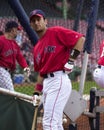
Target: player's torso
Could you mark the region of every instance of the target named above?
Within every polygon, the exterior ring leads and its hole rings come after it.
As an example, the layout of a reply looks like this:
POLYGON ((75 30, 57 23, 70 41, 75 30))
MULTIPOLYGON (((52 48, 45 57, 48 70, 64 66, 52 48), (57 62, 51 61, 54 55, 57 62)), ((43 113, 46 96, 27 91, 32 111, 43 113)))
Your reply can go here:
POLYGON ((5 66, 9 66, 9 67, 13 65, 14 63, 15 65, 15 60, 18 52, 18 48, 14 40, 8 40, 4 38, 2 39, 0 39, 0 46, 1 46, 0 50, 1 48, 0 53, 0 65, 3 66, 4 65, 5 66))
POLYGON ((39 71, 44 74, 45 73, 53 72, 55 71, 62 70, 64 65, 67 60, 69 56, 68 50, 67 49, 61 42, 57 37, 57 35, 53 32, 55 31, 51 32, 53 31, 47 31, 47 33, 43 36, 42 40, 41 38, 35 47, 34 50, 34 62, 35 60, 34 66, 35 64, 35 69, 39 71))

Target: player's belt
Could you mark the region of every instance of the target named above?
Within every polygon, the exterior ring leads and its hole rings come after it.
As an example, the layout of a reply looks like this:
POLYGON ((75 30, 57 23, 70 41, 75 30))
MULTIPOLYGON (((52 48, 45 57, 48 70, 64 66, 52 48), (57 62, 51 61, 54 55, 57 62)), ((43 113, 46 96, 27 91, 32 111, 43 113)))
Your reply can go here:
POLYGON ((10 69, 6 68, 3 69, 8 70, 6 71, 10 72, 10 69))
POLYGON ((104 70, 104 66, 102 65, 98 65, 98 69, 99 68, 104 70))
POLYGON ((54 77, 54 73, 50 73, 42 75, 44 77, 42 78, 54 77))
POLYGON ((9 73, 10 71, 10 69, 5 67, 0 66, 2 68, 8 71, 9 73))
POLYGON ((101 65, 98 65, 98 68, 101 68, 101 65))
POLYGON ((61 71, 57 71, 46 74, 43 74, 42 77, 45 78, 54 77, 56 75, 54 74, 62 73, 66 72, 63 70, 61 71))

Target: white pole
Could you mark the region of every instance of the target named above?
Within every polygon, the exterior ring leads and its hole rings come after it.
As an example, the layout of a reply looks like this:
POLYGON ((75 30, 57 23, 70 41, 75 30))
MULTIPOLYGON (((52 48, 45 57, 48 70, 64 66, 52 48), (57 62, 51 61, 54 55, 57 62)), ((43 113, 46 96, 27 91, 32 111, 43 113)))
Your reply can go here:
POLYGON ((79 91, 80 94, 83 95, 84 87, 86 75, 87 70, 88 58, 89 55, 85 50, 84 57, 82 68, 80 80, 79 91))
POLYGON ((68 9, 67 5, 67 3, 68 5, 67 0, 63 0, 63 17, 66 21, 67 17, 67 9, 68 9))

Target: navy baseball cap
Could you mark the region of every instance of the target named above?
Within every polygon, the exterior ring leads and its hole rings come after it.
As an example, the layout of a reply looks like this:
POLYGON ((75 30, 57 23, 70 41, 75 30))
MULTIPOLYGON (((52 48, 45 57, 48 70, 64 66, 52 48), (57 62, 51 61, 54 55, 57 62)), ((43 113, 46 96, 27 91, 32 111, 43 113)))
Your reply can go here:
POLYGON ((5 26, 5 30, 9 30, 13 28, 17 28, 18 30, 22 30, 22 27, 18 25, 18 23, 14 21, 10 21, 8 22, 7 22, 5 26))
POLYGON ((45 13, 41 10, 40 9, 37 9, 33 10, 30 14, 30 19, 31 21, 32 17, 36 15, 37 16, 45 18, 46 17, 45 13))

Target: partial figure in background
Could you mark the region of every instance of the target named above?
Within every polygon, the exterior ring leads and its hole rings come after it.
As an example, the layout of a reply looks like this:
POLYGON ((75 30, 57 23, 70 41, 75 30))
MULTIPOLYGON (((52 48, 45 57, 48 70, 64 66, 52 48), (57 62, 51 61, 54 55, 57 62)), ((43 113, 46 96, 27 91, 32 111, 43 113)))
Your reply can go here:
POLYGON ((10 73, 16 69, 16 62, 18 62, 20 66, 24 69, 25 72, 26 70, 29 75, 30 70, 27 63, 20 50, 20 48, 16 42, 15 39, 18 33, 19 30, 20 32, 20 28, 18 24, 14 21, 10 21, 8 22, 7 22, 5 26, 5 30, 4 35, 1 35, 0 38, 0 87, 14 91, 14 88, 10 73))
POLYGON ((74 31, 69 29, 57 26, 53 27, 47 28, 47 20, 45 14, 42 10, 36 9, 37 10, 33 10, 30 14, 30 24, 31 26, 38 35, 39 36, 39 40, 37 44, 35 45, 34 50, 34 68, 36 72, 40 72, 37 79, 37 83, 35 87, 34 98, 34 104, 36 103, 40 93, 43 92, 43 106, 44 110, 43 121, 43 130, 63 130, 62 122, 63 116, 63 111, 68 99, 69 99, 72 89, 72 85, 70 80, 68 74, 72 72, 74 65, 74 61, 80 53, 81 49, 82 50, 85 39, 83 35, 83 34, 74 31))
POLYGON ((22 43, 22 33, 18 33, 17 37, 15 39, 18 45, 21 47, 22 43))
POLYGON ((98 65, 96 69, 94 70, 93 74, 93 78, 95 82, 100 86, 98 87, 104 88, 104 76, 103 78, 104 74, 104 40, 103 40, 100 46, 100 49, 99 54, 100 54, 97 64, 98 62, 98 65))
MULTIPOLYGON (((24 72, 24 76, 23 83, 30 83, 29 75, 27 75, 27 72, 24 72)), ((25 52, 24 56, 29 67, 30 67, 31 64, 29 60, 28 53, 30 52, 25 52)))
MULTIPOLYGON (((30 77, 32 76, 31 73, 32 75, 33 65, 33 47, 29 41, 30 40, 23 42, 21 46, 21 50, 26 60, 28 65, 29 65, 31 72, 30 76, 27 75, 27 73, 24 73, 24 78, 23 83, 26 82, 26 83, 30 83, 31 82, 30 77)), ((34 71, 33 72, 34 74, 34 71)))

